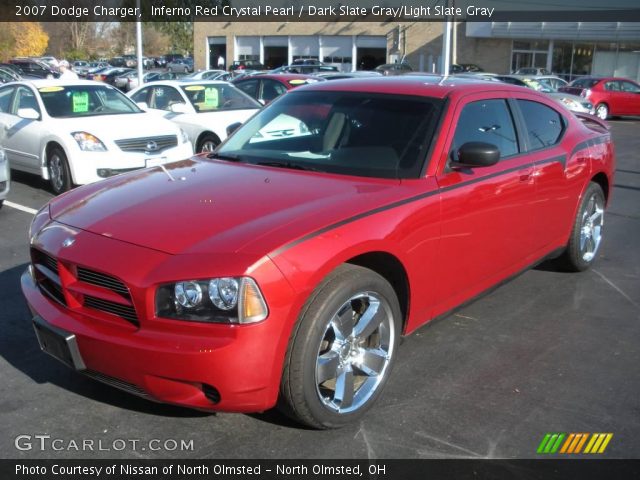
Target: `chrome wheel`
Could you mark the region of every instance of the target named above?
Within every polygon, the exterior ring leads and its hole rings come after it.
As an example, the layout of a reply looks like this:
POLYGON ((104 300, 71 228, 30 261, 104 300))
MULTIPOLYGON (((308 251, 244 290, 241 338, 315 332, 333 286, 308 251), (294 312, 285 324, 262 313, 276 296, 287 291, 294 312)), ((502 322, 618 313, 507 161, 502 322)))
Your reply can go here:
POLYGON ((341 414, 356 411, 366 403, 376 391, 384 379, 394 352, 396 330, 392 310, 387 301, 380 295, 374 292, 366 291, 354 295, 337 310, 331 319, 324 333, 318 349, 315 371, 315 379, 316 391, 322 403, 333 412, 341 414))
POLYGON ((201 152, 213 152, 215 149, 217 145, 214 141, 209 140, 205 140, 201 145, 200 153, 201 152))
POLYGON ((599 104, 596 108, 596 116, 605 121, 608 117, 608 109, 607 105, 603 104, 599 104))
POLYGON ((602 237, 602 231, 604 212, 604 204, 601 196, 595 193, 592 193, 582 214, 579 246, 582 259, 587 262, 591 262, 595 256, 600 245, 602 237))
POLYGON ((62 191, 64 184, 64 167, 63 160, 57 152, 54 152, 49 161, 49 166, 50 180, 53 187, 54 191, 58 192, 62 191))

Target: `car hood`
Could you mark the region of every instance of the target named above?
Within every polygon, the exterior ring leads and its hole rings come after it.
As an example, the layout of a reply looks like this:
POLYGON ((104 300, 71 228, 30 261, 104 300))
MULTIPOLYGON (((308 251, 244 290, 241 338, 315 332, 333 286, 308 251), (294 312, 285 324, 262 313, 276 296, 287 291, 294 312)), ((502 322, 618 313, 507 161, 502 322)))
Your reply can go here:
POLYGON ((304 236, 351 217, 387 205, 408 195, 397 180, 369 179, 232 163, 195 158, 166 165, 166 172, 158 167, 133 172, 79 188, 53 200, 50 205, 50 215, 54 220, 72 227, 171 254, 226 253, 240 252, 262 256, 304 236))
POLYGON ((53 120, 55 128, 63 134, 78 131, 83 131, 94 135, 103 141, 164 135, 175 134, 177 129, 175 125, 163 119, 147 113, 137 113, 135 114, 100 115, 75 118, 57 118, 53 120))

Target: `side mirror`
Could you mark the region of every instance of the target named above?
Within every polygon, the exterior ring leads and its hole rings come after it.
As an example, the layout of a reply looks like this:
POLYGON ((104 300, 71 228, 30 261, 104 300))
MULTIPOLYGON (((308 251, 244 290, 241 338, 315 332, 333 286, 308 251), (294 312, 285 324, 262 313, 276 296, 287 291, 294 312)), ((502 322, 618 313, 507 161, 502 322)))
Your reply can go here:
POLYGON ((18 109, 17 114, 20 118, 31 120, 36 120, 40 119, 40 115, 35 109, 31 108, 22 108, 18 109))
POLYGON ((257 101, 262 105, 265 106, 267 104, 266 100, 262 99, 258 99, 257 101))
POLYGON ((187 108, 185 104, 183 103, 173 103, 175 104, 171 104, 170 108, 171 112, 176 113, 187 113, 187 108))
POLYGON ((141 109, 146 111, 149 108, 147 103, 145 102, 137 102, 136 105, 141 109))
POLYGON ((227 136, 231 135, 234 132, 243 124, 240 122, 236 122, 232 124, 228 126, 227 126, 226 130, 227 136))
POLYGON ((488 143, 480 142, 467 142, 460 147, 458 151, 458 159, 451 162, 450 166, 453 168, 469 168, 486 167, 494 165, 500 160, 500 152, 497 146, 488 143))

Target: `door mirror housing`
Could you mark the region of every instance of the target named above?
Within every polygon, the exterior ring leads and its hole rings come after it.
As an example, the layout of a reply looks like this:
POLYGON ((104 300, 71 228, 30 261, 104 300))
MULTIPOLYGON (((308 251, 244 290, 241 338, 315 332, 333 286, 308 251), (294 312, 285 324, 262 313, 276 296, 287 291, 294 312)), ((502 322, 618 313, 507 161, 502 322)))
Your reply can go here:
POLYGON ((471 168, 486 167, 494 165, 500 160, 500 152, 497 146, 488 143, 480 142, 467 142, 461 146, 458 150, 457 160, 453 160, 450 165, 453 168, 471 168))
POLYGON ((231 124, 226 128, 227 136, 231 135, 234 132, 243 124, 240 122, 236 122, 232 124, 231 124))
POLYGON ((29 120, 38 120, 40 119, 40 115, 35 109, 31 108, 20 108, 17 112, 18 117, 29 120))
POLYGON ((170 105, 170 108, 171 112, 176 113, 187 113, 187 108, 185 104, 183 103, 175 103, 170 105))

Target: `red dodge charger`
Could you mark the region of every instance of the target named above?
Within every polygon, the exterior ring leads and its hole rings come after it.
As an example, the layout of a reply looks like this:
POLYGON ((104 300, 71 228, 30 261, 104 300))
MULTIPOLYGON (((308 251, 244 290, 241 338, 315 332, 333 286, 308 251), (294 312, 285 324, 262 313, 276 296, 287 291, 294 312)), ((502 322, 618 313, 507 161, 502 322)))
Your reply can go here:
POLYGON ((603 216, 612 185, 614 151, 608 127, 596 117, 578 117, 542 94, 509 85, 461 79, 416 76, 323 82, 303 87, 279 98, 242 126, 215 152, 168 165, 125 174, 76 189, 51 201, 35 216, 30 233, 31 264, 22 278, 22 288, 34 316, 34 327, 42 349, 79 372, 119 388, 153 400, 211 411, 261 412, 276 405, 301 422, 316 428, 338 427, 361 417, 381 393, 397 356, 400 337, 546 258, 561 256, 566 269, 586 270, 596 260, 603 233, 603 216), (268 135, 286 124, 288 136, 268 135))

